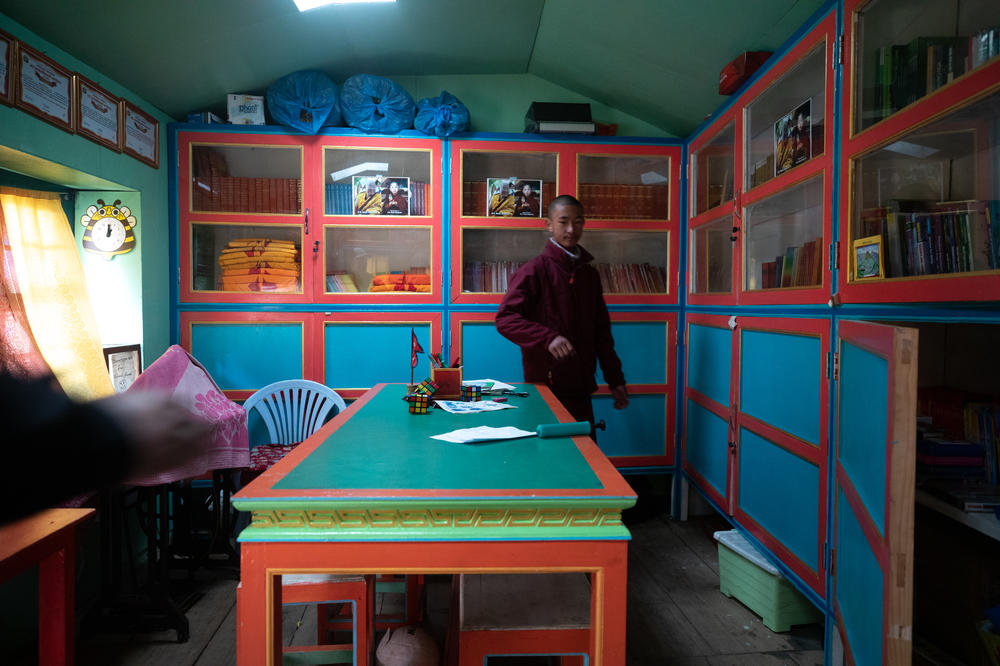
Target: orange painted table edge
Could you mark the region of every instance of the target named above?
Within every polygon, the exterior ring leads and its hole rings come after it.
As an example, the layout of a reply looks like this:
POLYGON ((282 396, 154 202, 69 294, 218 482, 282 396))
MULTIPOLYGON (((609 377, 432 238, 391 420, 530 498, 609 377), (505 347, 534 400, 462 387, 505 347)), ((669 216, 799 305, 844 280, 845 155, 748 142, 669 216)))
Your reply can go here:
POLYGON ((37 564, 39 568, 38 580, 39 600, 39 664, 73 664, 75 655, 74 619, 75 599, 75 527, 83 521, 93 517, 95 510, 88 508, 65 508, 47 510, 0 527, 0 584, 37 564))

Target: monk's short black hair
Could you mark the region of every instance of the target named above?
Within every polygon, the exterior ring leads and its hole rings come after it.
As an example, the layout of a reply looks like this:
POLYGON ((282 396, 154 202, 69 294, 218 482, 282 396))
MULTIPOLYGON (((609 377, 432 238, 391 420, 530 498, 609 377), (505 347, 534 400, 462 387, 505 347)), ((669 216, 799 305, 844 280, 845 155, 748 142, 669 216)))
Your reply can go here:
POLYGON ((565 194, 556 197, 549 202, 548 206, 549 216, 551 216, 551 212, 554 207, 562 205, 563 206, 574 206, 584 210, 582 203, 576 198, 571 195, 565 194))

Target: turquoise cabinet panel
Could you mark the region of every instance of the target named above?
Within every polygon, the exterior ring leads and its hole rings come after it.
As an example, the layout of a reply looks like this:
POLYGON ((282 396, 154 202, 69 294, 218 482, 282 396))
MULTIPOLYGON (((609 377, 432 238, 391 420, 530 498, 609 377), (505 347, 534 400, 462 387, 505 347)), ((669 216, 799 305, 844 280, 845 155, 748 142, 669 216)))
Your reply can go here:
POLYGON ((838 490, 836 501, 836 575, 838 580, 850 581, 850 584, 839 584, 835 586, 835 594, 855 662, 859 664, 882 664, 883 590, 883 575, 876 558, 854 514, 850 509, 845 495, 838 490))
MULTIPOLYGON (((524 381, 523 369, 519 347, 502 336, 497 331, 493 322, 461 322, 461 328, 463 379, 477 379, 490 378, 511 383, 519 383, 524 381)), ((458 354, 458 350, 452 350, 452 356, 458 354)))
POLYGON ((685 434, 685 457, 688 463, 710 483, 720 495, 725 496, 727 487, 728 435, 729 431, 728 422, 693 401, 687 400, 687 424, 685 434))
MULTIPOLYGON (((667 371, 667 322, 612 322, 612 330, 616 352, 621 360, 627 384, 668 384, 667 371)), ((598 383, 604 383, 600 369, 598 369, 598 383)))
POLYGON ((843 340, 841 347, 841 366, 838 411, 839 426, 838 430, 837 457, 853 483, 864 505, 880 533, 885 535, 885 528, 887 420, 886 399, 888 392, 888 363, 886 359, 843 340))
POLYGON ((740 430, 738 506, 783 544, 808 566, 815 570, 819 568, 819 522, 820 479, 818 467, 744 428, 740 430))
POLYGON ((779 332, 743 330, 741 335, 740 358, 740 411, 783 430, 812 444, 819 445, 820 437, 821 388, 824 355, 819 337, 779 332))
POLYGON ((630 405, 624 410, 615 410, 612 396, 602 395, 593 397, 595 417, 598 421, 602 419, 606 422, 606 431, 597 430, 598 445, 607 456, 632 456, 665 455, 666 422, 666 398, 662 395, 630 395, 630 405))
POLYGON ((688 354, 687 385, 723 405, 728 406, 730 402, 731 353, 732 333, 727 329, 693 324, 688 327, 688 354))
POLYGON ((299 322, 280 323, 238 322, 210 323, 200 322, 191 324, 191 353, 204 367, 222 390, 256 390, 272 382, 303 378, 303 324, 299 322))
MULTIPOLYGON (((333 388, 350 389, 369 388, 379 383, 406 383, 410 381, 411 371, 411 329, 416 336, 419 344, 427 352, 431 350, 430 325, 426 323, 384 323, 325 322, 323 331, 325 363, 324 383, 333 388)), ((417 354, 417 365, 412 374, 415 382, 430 376, 430 365, 426 354, 417 354)))

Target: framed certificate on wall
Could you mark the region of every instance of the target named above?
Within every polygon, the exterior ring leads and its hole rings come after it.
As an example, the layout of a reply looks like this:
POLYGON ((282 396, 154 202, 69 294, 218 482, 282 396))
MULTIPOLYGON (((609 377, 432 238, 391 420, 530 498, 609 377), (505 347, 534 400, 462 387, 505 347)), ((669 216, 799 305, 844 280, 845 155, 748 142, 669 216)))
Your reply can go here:
POLYGON ((15 40, 8 34, 0 30, 0 103, 8 105, 13 104, 12 77, 14 60, 15 40))
POLYGON ((73 74, 47 57, 20 42, 17 51, 17 76, 13 86, 15 105, 69 132, 74 132, 73 104, 73 74))
POLYGON ((159 151, 159 124, 157 120, 128 101, 124 99, 122 116, 123 134, 123 152, 153 167, 158 169, 159 151))
POLYGON ((121 140, 122 132, 120 100, 98 85, 78 74, 75 76, 76 90, 75 118, 77 133, 117 152, 121 152, 121 140))
POLYGON ((102 349, 115 392, 120 393, 128 389, 142 371, 140 344, 117 346, 107 346, 102 349))

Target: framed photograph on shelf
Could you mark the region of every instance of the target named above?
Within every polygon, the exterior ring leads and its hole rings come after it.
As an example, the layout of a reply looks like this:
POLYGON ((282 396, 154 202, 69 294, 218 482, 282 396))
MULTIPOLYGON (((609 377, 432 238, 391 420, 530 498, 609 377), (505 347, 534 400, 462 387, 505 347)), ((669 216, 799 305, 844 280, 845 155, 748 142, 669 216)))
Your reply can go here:
POLYGON ((133 345, 107 346, 103 349, 105 361, 111 378, 115 393, 121 393, 128 389, 142 371, 140 344, 131 344, 133 345))
POLYGON ((352 176, 353 210, 353 215, 382 215, 382 201, 383 177, 377 176, 352 176))
POLYGON ((120 100, 98 85, 78 74, 75 78, 76 90, 75 118, 77 133, 116 152, 120 152, 122 133, 120 100))
POLYGON ((410 215, 410 196, 409 177, 399 177, 387 176, 382 179, 381 202, 381 215, 410 215))
MULTIPOLYGON (((494 216, 509 217, 514 215, 515 205, 515 194, 518 181, 518 177, 505 177, 495 178, 487 178, 487 205, 486 216, 494 216)), ((540 181, 532 181, 538 183, 540 189, 540 181)))
POLYGON ((774 124, 774 176, 779 175, 792 168, 809 160, 812 156, 811 125, 811 98, 806 100, 787 114, 779 118, 774 124))
POLYGON ((515 185, 514 193, 515 197, 514 210, 514 216, 519 217, 528 217, 537 218, 541 217, 542 181, 537 179, 520 179, 515 185))
POLYGON ((124 99, 122 113, 123 137, 122 152, 131 156, 155 168, 159 168, 159 122, 133 104, 124 99))
POLYGON ((20 42, 17 51, 17 75, 13 83, 15 105, 68 132, 74 132, 73 101, 73 74, 54 61, 20 42))
POLYGON ((882 236, 872 236, 853 240, 853 260, 854 272, 853 276, 856 280, 885 277, 882 244, 882 236))
POLYGON ((13 104, 13 83, 12 85, 15 46, 16 42, 12 36, 0 30, 0 103, 8 105, 13 104))

